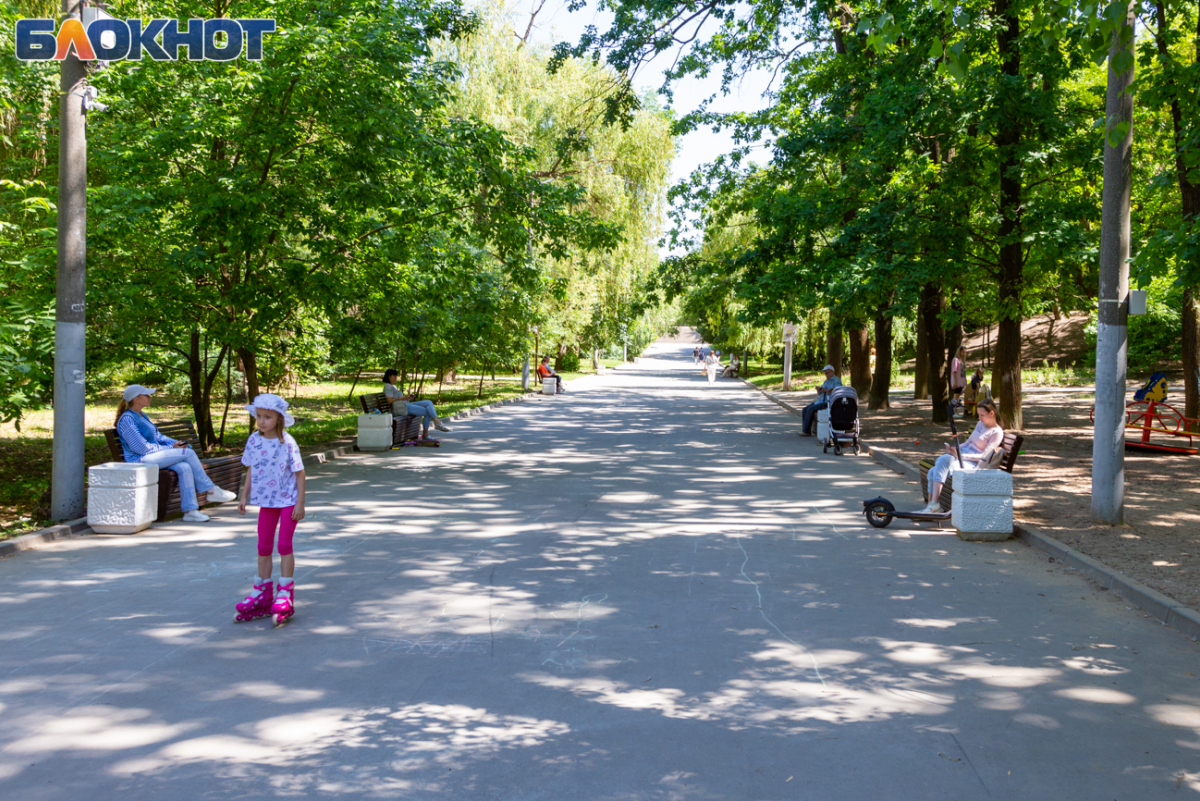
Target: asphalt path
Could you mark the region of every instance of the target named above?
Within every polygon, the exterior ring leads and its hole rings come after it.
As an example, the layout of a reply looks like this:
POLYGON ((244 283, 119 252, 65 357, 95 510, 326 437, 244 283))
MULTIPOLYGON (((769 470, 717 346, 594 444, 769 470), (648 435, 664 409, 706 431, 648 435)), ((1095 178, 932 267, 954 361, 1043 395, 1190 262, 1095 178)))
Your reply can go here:
POLYGON ((1019 543, 969 544, 947 531, 905 523, 871 530, 860 515, 862 499, 883 494, 915 507, 917 487, 863 457, 824 455, 814 441, 796 436, 799 421, 736 380, 708 384, 691 361, 691 342, 658 342, 635 367, 576 382, 567 395, 536 398, 458 423, 441 448, 361 455, 309 467, 309 514, 297 533, 297 615, 286 626, 231 621, 254 569, 254 518, 225 505, 208 525, 169 524, 132 536, 92 536, 0 559, 0 798, 16 801, 287 798, 524 799, 1146 799, 1200 797, 1200 646, 1019 543))

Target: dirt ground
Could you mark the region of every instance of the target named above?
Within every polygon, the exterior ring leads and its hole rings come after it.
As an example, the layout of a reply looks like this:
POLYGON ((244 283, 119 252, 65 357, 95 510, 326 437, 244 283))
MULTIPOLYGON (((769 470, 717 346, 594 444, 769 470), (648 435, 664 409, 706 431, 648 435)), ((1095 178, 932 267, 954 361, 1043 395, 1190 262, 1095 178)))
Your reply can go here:
MULTIPOLYGON (((1090 523, 1090 501, 1092 441, 1089 414, 1095 398, 1090 391, 1063 389, 1027 393, 1024 409, 1025 440, 1014 470, 1014 508, 1016 517, 1137 580, 1189 606, 1200 609, 1200 455, 1169 455, 1126 450, 1125 526, 1116 529, 1090 523)), ((948 426, 930 424, 928 400, 917 404, 910 398, 893 399, 894 407, 884 412, 861 412, 864 439, 896 451, 910 464, 942 452, 942 443, 950 441, 948 426)), ((970 420, 959 428, 964 438, 976 421, 970 420)), ((920 501, 919 489, 914 487, 912 503, 920 501)))

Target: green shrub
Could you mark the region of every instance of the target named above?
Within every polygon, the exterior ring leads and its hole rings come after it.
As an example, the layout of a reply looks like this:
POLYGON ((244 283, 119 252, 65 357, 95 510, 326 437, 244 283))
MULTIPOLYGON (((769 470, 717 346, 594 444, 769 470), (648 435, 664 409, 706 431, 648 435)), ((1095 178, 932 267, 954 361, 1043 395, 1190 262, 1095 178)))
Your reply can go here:
POLYGON ((569 351, 562 356, 560 361, 561 367, 562 372, 578 372, 580 367, 580 358, 577 352, 569 351))

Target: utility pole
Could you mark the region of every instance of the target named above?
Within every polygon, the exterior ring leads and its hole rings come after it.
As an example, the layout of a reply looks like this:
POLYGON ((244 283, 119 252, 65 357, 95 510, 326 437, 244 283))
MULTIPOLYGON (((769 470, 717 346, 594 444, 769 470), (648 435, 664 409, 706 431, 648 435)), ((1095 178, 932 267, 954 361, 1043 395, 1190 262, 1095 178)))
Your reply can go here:
MULTIPOLYGON (((72 48, 60 64, 60 131, 58 173, 57 259, 53 418, 53 449, 51 517, 57 521, 81 517, 85 509, 84 405, 85 399, 86 217, 87 149, 83 94, 86 65, 72 48)), ((77 0, 62 0, 64 17, 80 18, 81 3, 77 0)))
POLYGON ((1091 510, 1092 519, 1099 524, 1118 525, 1123 524, 1125 413, 1127 361, 1127 328, 1129 275, 1132 126, 1133 99, 1130 89, 1134 76, 1133 46, 1135 18, 1131 2, 1112 38, 1108 61, 1100 255, 1099 260, 1099 294, 1091 510))

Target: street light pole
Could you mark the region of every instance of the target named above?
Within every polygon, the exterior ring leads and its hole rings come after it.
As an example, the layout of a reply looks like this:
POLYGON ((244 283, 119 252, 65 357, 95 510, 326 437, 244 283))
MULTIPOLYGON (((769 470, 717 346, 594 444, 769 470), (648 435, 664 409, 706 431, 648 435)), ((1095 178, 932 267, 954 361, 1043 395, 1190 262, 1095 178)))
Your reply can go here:
MULTIPOLYGON (((61 62, 60 82, 59 183, 57 227, 57 259, 53 418, 53 451, 51 517, 57 521, 83 516, 85 504, 84 410, 85 405, 86 199, 87 169, 87 149, 83 93, 86 65, 73 50, 61 62)), ((80 0, 63 0, 62 7, 65 17, 80 18, 80 0)))

